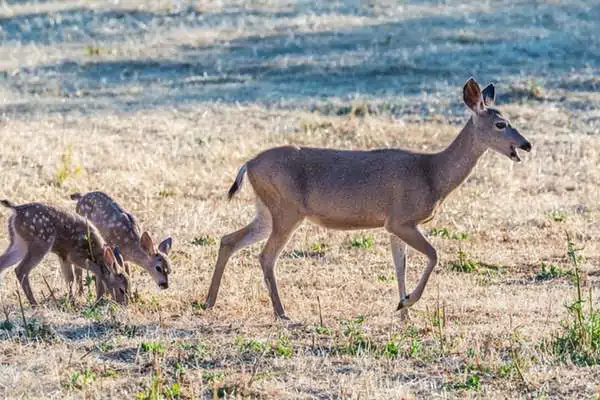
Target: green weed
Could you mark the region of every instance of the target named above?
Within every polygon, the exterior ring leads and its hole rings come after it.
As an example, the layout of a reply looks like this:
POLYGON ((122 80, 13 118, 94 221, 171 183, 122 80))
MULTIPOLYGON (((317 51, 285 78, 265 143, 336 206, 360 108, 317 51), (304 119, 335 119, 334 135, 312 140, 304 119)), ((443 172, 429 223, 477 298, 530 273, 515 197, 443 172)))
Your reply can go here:
POLYGON ((574 244, 567 234, 567 251, 568 257, 573 267, 573 271, 576 291, 575 298, 572 303, 566 305, 570 319, 562 321, 562 330, 553 339, 550 345, 544 344, 545 348, 549 347, 562 361, 569 360, 577 365, 586 366, 600 364, 600 311, 594 308, 591 289, 587 301, 584 297, 582 290, 580 271, 580 258, 574 244))
POLYGON ((73 154, 72 147, 68 146, 66 150, 61 154, 60 159, 59 165, 55 173, 54 182, 57 186, 62 187, 67 180, 71 177, 80 173, 83 169, 77 164, 75 164, 73 154))
POLYGON ((350 244, 352 248, 358 248, 365 249, 372 248, 374 244, 374 239, 372 235, 362 235, 352 238, 350 244))

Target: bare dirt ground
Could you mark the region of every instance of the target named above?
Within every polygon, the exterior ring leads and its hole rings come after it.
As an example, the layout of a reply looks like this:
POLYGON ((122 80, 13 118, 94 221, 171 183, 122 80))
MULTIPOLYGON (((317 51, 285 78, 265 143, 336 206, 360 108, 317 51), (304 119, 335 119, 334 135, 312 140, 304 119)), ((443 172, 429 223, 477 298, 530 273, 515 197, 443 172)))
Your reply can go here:
MULTIPOLYGON (((74 191, 105 190, 132 211, 157 240, 171 234, 174 240, 172 287, 161 292, 139 268, 134 273, 136 300, 125 309, 108 303, 94 307, 85 295, 70 306, 55 256, 48 257, 32 274, 32 285, 43 306, 34 310, 24 303, 24 325, 12 270, 1 278, 0 346, 0 396, 7 398, 231 398, 238 396, 273 398, 594 398, 599 395, 600 368, 559 356, 551 343, 562 335, 576 291, 567 254, 567 232, 580 250, 584 291, 598 306, 600 266, 600 79, 599 1, 343 1, 329 2, 289 1, 4 1, 0 5, 1 197, 17 202, 44 201, 75 209, 67 196, 74 191), (225 194, 241 164, 264 148, 284 144, 353 148, 400 147, 437 152, 451 141, 468 117, 460 97, 462 83, 473 73, 481 83, 496 82, 500 106, 535 147, 518 165, 495 153, 486 154, 467 183, 449 198, 439 216, 424 228, 442 257, 421 301, 411 309, 410 321, 402 321, 395 311, 398 296, 387 235, 383 231, 336 232, 305 224, 290 241, 277 266, 280 293, 293 323, 275 322, 258 261, 259 245, 234 255, 227 267, 216 308, 208 313, 202 308, 221 236, 246 224, 255 211, 249 186, 231 203, 225 194)), ((411 288, 425 265, 423 257, 411 252, 407 277, 411 288)), ((1 229, 0 248, 8 245, 7 230, 1 229)))

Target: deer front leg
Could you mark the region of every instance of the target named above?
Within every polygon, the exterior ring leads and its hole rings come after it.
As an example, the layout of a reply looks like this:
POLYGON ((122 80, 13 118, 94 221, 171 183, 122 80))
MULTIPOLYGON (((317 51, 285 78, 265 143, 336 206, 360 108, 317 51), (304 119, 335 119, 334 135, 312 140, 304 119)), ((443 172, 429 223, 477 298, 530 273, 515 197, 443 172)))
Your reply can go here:
POLYGON ((435 249, 415 225, 402 225, 396 226, 390 224, 385 226, 387 230, 394 234, 408 245, 428 257, 428 264, 413 292, 401 299, 398 306, 398 310, 410 307, 420 299, 430 276, 438 261, 437 251, 435 249))
POLYGON ((73 291, 74 280, 75 280, 73 272, 73 266, 65 259, 59 258, 61 268, 61 272, 68 289, 68 295, 72 302, 74 300, 73 291))
MULTIPOLYGON (((391 249, 399 291, 400 305, 407 296, 406 291, 405 277, 406 267, 406 255, 407 245, 395 235, 391 234, 390 237, 391 249)), ((404 309, 402 315, 401 313, 402 318, 408 318, 408 310, 404 309)))
POLYGON ((301 218, 290 215, 285 215, 280 218, 273 214, 273 226, 272 231, 259 257, 260 262, 263 272, 265 283, 269 292, 275 314, 277 318, 286 320, 290 319, 285 314, 284 309, 279 296, 275 276, 274 269, 278 256, 301 221, 301 218))

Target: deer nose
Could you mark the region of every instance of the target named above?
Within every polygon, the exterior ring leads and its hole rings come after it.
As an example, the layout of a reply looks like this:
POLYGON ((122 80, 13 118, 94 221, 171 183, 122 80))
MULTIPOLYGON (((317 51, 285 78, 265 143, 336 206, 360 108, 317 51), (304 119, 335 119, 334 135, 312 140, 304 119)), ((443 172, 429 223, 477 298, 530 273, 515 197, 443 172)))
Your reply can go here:
POLYGON ((530 142, 526 141, 518 147, 521 148, 519 149, 526 151, 526 152, 530 152, 532 148, 532 146, 530 142))
POLYGON ((162 289, 167 289, 168 287, 168 282, 162 282, 164 283, 160 283, 159 286, 162 289))

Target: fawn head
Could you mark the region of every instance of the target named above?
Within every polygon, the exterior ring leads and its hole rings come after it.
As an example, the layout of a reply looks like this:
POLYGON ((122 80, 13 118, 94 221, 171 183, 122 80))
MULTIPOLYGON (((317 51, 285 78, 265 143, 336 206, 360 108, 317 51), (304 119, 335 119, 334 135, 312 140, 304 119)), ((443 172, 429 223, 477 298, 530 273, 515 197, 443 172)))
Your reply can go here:
POLYGON ((505 155, 514 161, 519 162, 520 159, 516 148, 529 152, 533 146, 511 124, 507 117, 497 109, 493 107, 495 99, 495 89, 492 83, 482 90, 474 79, 470 78, 463 87, 463 98, 465 103, 472 112, 472 119, 478 135, 478 139, 484 143, 487 147, 492 149, 501 154, 505 155))
POLYGON ((129 295, 129 278, 123 273, 124 261, 118 248, 112 249, 108 246, 104 247, 103 261, 109 272, 109 276, 106 277, 110 292, 111 291, 116 302, 125 305, 128 303, 129 295))
POLYGON ((141 237, 141 246, 152 259, 152 263, 149 267, 149 272, 155 281, 161 289, 168 289, 168 276, 171 271, 171 267, 168 255, 172 245, 172 240, 170 237, 162 241, 157 248, 148 232, 144 231, 141 237))

